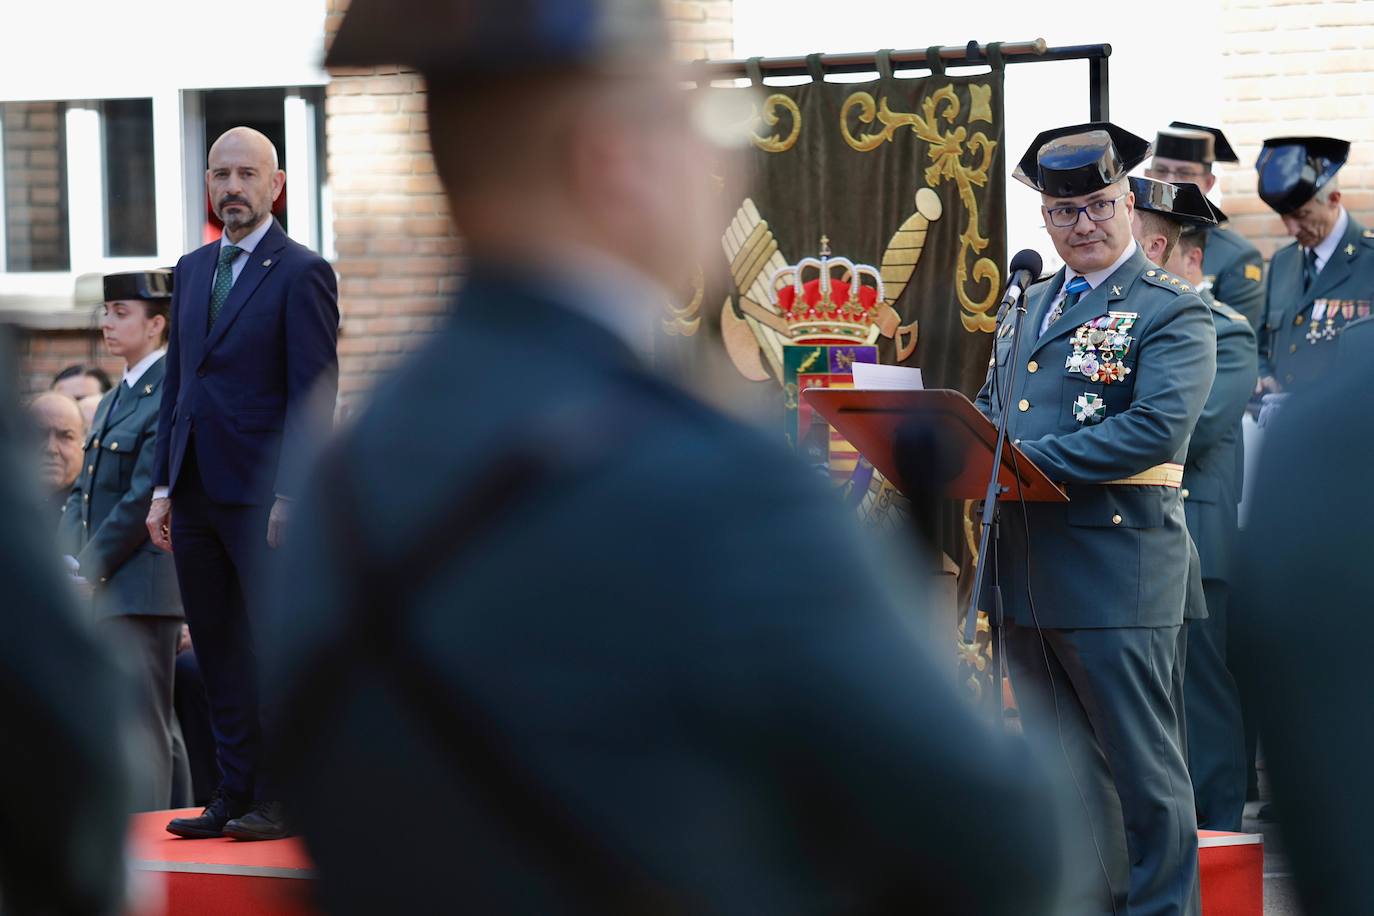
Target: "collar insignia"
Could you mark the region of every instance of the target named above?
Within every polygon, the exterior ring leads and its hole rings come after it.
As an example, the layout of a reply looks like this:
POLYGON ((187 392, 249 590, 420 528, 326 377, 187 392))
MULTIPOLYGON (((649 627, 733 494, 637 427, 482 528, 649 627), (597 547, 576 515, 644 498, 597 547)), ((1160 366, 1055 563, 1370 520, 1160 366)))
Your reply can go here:
POLYGON ((1117 285, 1113 285, 1112 290, 1113 295, 1118 296, 1122 294, 1121 288, 1117 285))
POLYGON ((145 384, 143 391, 144 395, 151 395, 153 391, 153 386, 150 384, 145 384))
POLYGON ((1350 256, 1354 255, 1356 250, 1354 244, 1347 244, 1344 250, 1347 255, 1350 256))

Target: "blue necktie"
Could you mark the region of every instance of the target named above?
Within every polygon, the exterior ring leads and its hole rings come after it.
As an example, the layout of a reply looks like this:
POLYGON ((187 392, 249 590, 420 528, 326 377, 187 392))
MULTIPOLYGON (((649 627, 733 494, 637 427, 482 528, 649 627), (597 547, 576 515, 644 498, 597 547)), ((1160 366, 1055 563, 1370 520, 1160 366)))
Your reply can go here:
POLYGON ((1045 331, 1058 320, 1066 309, 1071 308, 1081 299, 1082 295, 1091 289, 1089 282, 1083 276, 1075 276, 1068 281, 1064 288, 1065 294, 1051 310, 1047 318, 1045 326, 1045 331))

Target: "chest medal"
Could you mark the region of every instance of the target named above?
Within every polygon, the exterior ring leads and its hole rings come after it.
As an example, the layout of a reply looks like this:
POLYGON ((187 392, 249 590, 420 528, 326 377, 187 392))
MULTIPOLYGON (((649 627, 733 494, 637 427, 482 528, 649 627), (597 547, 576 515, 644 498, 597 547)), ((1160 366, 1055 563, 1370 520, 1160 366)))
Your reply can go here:
POLYGON ((1105 316, 1097 318, 1078 327, 1070 339, 1071 351, 1065 365, 1065 369, 1090 381, 1110 384, 1124 380, 1131 370, 1123 362, 1134 340, 1129 333, 1138 315, 1130 312, 1110 312, 1105 316))

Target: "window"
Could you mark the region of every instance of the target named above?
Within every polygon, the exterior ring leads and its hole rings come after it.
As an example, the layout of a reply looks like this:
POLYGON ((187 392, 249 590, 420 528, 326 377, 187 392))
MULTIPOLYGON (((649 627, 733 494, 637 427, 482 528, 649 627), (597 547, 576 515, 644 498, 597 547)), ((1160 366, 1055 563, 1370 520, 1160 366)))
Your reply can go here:
POLYGON ((153 141, 153 108, 151 99, 108 100, 101 103, 102 155, 104 193, 105 257, 153 256, 157 254, 157 213, 154 177, 153 141))
POLYGON ((3 118, 0 122, 0 144, 4 150, 0 199, 4 212, 0 268, 17 273, 64 271, 70 269, 66 167, 65 104, 60 102, 3 103, 3 118))

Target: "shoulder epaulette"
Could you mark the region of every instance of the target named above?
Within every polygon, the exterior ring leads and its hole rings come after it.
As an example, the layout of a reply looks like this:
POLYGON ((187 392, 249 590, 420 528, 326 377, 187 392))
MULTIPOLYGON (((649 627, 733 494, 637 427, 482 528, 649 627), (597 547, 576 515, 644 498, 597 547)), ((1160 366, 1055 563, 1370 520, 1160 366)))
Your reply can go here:
POLYGON ((1229 305, 1220 301, 1214 300, 1212 306, 1216 311, 1229 319, 1233 321, 1248 323, 1248 319, 1242 314, 1229 305))
POLYGON ((1160 287, 1168 289, 1180 294, 1194 292, 1193 287, 1181 278, 1169 274, 1162 270, 1155 268, 1149 268, 1142 275, 1146 281, 1160 287))
POLYGON ((1365 245, 1374 245, 1374 229, 1365 229, 1362 233, 1362 240, 1365 245))

